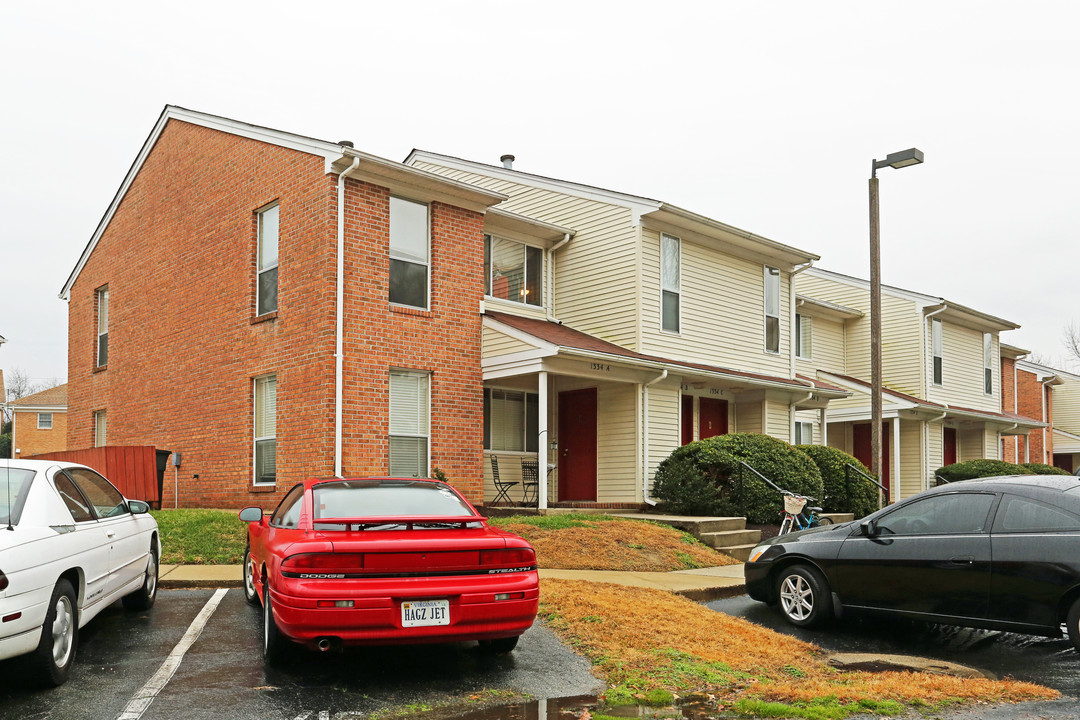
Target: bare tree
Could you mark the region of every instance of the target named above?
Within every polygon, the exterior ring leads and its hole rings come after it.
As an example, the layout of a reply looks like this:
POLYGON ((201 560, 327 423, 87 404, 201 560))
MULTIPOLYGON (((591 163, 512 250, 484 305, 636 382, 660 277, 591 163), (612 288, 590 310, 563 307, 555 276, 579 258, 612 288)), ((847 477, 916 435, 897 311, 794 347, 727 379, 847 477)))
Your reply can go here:
POLYGON ((1070 359, 1080 363, 1080 324, 1076 321, 1071 321, 1066 324, 1063 334, 1063 343, 1070 359))
MULTIPOLYGON (((28 372, 21 368, 16 367, 4 372, 4 382, 7 396, 6 401, 11 402, 27 396, 56 386, 60 384, 59 379, 53 378, 39 382, 35 382, 28 372)), ((4 421, 10 421, 12 411, 8 407, 4 413, 4 421)))

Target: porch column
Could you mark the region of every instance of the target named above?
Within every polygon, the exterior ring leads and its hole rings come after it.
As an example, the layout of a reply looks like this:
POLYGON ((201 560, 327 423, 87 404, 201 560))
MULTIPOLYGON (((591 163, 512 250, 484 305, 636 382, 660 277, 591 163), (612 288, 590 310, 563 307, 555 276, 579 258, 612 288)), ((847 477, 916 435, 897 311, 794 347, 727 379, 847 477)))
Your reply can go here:
POLYGON ((821 408, 819 412, 820 413, 821 441, 822 446, 828 446, 827 416, 827 412, 826 408, 821 408))
POLYGON ((550 439, 548 417, 548 371, 540 371, 538 375, 538 429, 537 458, 538 482, 538 510, 547 509, 548 489, 548 448, 550 444, 550 439))

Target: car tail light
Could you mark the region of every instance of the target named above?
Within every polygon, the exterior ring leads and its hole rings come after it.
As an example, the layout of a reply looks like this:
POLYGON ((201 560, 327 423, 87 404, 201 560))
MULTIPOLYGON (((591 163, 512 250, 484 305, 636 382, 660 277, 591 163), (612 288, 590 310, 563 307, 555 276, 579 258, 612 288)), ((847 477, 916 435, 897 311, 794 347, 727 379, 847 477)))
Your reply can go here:
POLYGON ((491 569, 502 568, 516 568, 531 567, 536 564, 535 551, 531 548, 509 548, 497 550, 485 550, 480 552, 480 567, 491 569))
POLYGON ((0 591, 4 590, 8 587, 9 583, 7 576, 0 570, 0 591))
POLYGON ((360 553, 307 553, 287 557, 282 563, 282 570, 287 572, 308 573, 354 573, 364 570, 364 555, 360 553))
POLYGON ((353 608, 355 605, 355 601, 351 600, 319 600, 317 603, 317 607, 322 608, 353 608))

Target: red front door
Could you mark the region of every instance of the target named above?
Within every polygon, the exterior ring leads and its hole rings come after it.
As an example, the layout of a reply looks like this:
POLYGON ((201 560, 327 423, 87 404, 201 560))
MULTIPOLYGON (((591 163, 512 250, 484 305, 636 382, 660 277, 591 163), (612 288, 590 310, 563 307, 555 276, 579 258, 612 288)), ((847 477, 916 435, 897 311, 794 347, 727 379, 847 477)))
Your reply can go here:
POLYGON ((597 497, 597 389, 590 388, 559 393, 559 408, 558 412, 559 432, 558 486, 558 501, 595 501, 597 497))
POLYGON ((700 439, 726 434, 728 430, 728 404, 726 400, 702 397, 699 401, 700 422, 699 433, 700 439))
POLYGON ((943 430, 943 465, 950 465, 957 463, 957 429, 946 427, 943 430))
POLYGON ((693 396, 683 395, 681 398, 681 444, 684 445, 693 441, 693 396))
MULTIPOLYGON (((853 440, 854 450, 853 455, 868 468, 872 468, 872 436, 870 423, 853 425, 853 440)), ((881 482, 891 493, 890 474, 890 436, 888 423, 882 422, 882 477, 881 482)))

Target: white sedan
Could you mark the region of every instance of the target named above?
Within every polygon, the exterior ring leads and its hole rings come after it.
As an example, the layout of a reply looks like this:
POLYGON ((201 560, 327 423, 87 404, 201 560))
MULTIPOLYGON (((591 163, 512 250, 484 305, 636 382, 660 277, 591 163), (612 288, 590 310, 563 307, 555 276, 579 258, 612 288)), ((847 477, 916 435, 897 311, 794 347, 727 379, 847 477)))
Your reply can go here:
POLYGON ((146 502, 126 499, 108 480, 90 468, 73 463, 41 460, 0 460, 0 660, 27 654, 36 675, 45 684, 55 686, 64 683, 75 656, 79 629, 118 598, 130 609, 149 609, 156 598, 160 545, 157 526, 146 502))

